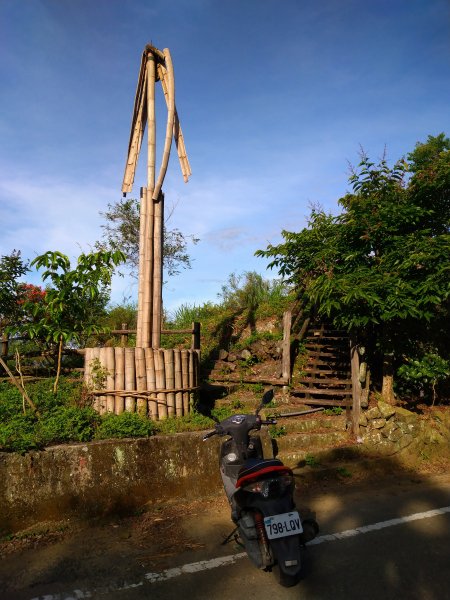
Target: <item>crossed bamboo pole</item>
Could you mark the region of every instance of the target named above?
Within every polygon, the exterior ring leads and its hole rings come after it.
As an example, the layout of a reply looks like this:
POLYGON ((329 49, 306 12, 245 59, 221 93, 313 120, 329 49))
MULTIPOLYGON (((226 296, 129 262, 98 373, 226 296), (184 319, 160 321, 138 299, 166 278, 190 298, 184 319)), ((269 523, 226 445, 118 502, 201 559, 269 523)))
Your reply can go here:
POLYGON ((191 174, 183 136, 175 104, 175 89, 173 65, 170 52, 167 48, 162 51, 148 44, 143 51, 135 98, 129 144, 122 189, 124 196, 132 190, 139 155, 146 125, 147 123, 147 186, 141 189, 139 249, 138 308, 136 347, 149 347, 158 348, 160 344, 162 312, 162 285, 164 206, 164 197, 162 187, 169 162, 172 140, 175 139, 181 169, 185 183, 191 174), (167 107, 167 123, 160 170, 156 179, 156 138, 155 85, 160 80, 167 107))

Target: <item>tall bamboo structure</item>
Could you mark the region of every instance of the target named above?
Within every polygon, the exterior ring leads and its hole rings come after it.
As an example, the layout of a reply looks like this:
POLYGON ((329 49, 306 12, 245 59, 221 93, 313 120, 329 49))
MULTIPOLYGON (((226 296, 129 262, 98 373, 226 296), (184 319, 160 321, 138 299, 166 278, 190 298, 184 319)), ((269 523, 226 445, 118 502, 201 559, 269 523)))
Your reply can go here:
POLYGON ((194 338, 191 350, 160 349, 162 310, 162 288, 164 197, 162 188, 169 161, 172 139, 175 139, 183 177, 186 183, 191 173, 175 103, 175 90, 172 60, 168 48, 161 51, 148 44, 143 51, 137 85, 127 157, 122 187, 123 196, 132 191, 138 159, 147 125, 147 185, 141 188, 140 205, 138 308, 136 348, 124 347, 86 348, 84 378, 85 384, 95 397, 94 408, 102 414, 108 413, 136 412, 155 420, 187 414, 190 408, 190 399, 198 388, 198 373, 199 343, 194 338), (167 121, 160 170, 156 178, 156 134, 155 87, 160 80, 167 107, 167 121), (106 372, 106 381, 102 385, 100 376, 106 372))
POLYGON ((159 348, 160 344, 162 312, 162 272, 163 250, 164 198, 162 188, 168 165, 172 142, 174 138, 184 181, 188 181, 191 171, 186 152, 184 140, 175 103, 175 89, 173 65, 169 49, 160 50, 148 44, 143 51, 137 84, 128 150, 122 187, 123 196, 132 191, 138 159, 147 123, 147 186, 141 189, 140 218, 140 238, 138 293, 138 313, 136 347, 143 348, 159 348), (155 85, 160 80, 167 107, 167 120, 164 145, 159 173, 156 179, 156 138, 155 85))

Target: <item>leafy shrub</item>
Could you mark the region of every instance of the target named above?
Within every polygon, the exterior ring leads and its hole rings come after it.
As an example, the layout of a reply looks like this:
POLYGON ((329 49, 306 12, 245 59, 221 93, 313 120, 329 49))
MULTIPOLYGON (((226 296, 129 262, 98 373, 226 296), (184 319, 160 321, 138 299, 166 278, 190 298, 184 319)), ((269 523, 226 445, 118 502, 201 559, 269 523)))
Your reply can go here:
POLYGON ((124 412, 118 415, 111 413, 103 416, 95 434, 96 439, 128 438, 135 437, 148 437, 154 434, 155 430, 155 426, 154 422, 136 413, 124 412))
POLYGON ((157 432, 163 434, 170 434, 191 431, 196 431, 210 429, 214 426, 214 421, 209 417, 196 412, 181 417, 170 417, 161 421, 158 421, 155 425, 157 432))
POLYGON ((436 386, 440 380, 444 380, 450 376, 450 363, 437 354, 429 352, 420 358, 407 358, 405 363, 399 367, 397 373, 404 387, 408 387, 410 392, 420 393, 422 390, 425 394, 431 392, 434 405, 436 397, 436 386))
POLYGON ((0 420, 0 451, 8 451, 17 452, 22 454, 31 449, 40 448, 40 443, 35 431, 36 423, 36 418, 28 414, 24 415, 19 413, 6 420, 0 420))
POLYGON ((340 407, 334 407, 327 409, 323 410, 323 414, 329 416, 341 415, 344 412, 342 408, 340 407))
POLYGON ((80 408, 63 406, 59 406, 43 417, 37 424, 36 428, 43 445, 52 443, 81 442, 85 442, 90 441, 93 437, 97 426, 100 420, 99 414, 91 408, 80 408))

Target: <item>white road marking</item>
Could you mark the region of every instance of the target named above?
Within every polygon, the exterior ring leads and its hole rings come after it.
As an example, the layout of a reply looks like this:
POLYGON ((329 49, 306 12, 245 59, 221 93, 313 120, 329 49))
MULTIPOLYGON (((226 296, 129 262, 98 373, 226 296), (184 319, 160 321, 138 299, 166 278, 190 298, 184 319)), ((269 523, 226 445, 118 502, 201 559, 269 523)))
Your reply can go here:
MULTIPOLYGON (((113 592, 136 588, 148 583, 154 583, 168 580, 186 574, 190 574, 229 565, 247 556, 245 552, 193 563, 165 570, 159 573, 148 573, 144 575, 144 579, 136 583, 113 584, 92 590, 74 590, 70 592, 64 592, 33 597, 29 600, 82 600, 101 595, 109 595, 113 592)), ((403 524, 422 519, 430 518, 450 512, 450 506, 440 508, 380 522, 337 533, 320 536, 309 542, 308 546, 344 539, 394 526, 403 524)))
POLYGON ((441 508, 397 518, 365 526, 358 527, 354 529, 348 530, 338 533, 320 536, 308 543, 308 545, 315 545, 330 541, 333 541, 343 539, 393 526, 404 524, 416 520, 431 518, 435 516, 450 512, 450 506, 441 508))

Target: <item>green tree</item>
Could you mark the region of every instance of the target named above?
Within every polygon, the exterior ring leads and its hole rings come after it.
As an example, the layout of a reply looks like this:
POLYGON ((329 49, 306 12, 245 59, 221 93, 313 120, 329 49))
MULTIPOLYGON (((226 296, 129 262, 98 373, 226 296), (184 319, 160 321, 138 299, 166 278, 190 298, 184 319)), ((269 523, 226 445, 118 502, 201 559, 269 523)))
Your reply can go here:
POLYGON ((19 279, 29 271, 28 265, 22 260, 20 251, 15 250, 9 255, 0 257, 0 333, 17 317, 20 311, 20 301, 23 296, 23 286, 19 279))
MULTIPOLYGON (((140 205, 138 200, 122 198, 116 202, 108 205, 108 210, 100 214, 106 219, 106 224, 102 225, 103 231, 103 239, 96 244, 96 248, 110 251, 121 250, 126 258, 126 262, 130 269, 132 274, 137 276, 139 264, 139 253, 140 205)), ((163 236, 163 256, 164 266, 169 276, 177 275, 183 267, 187 269, 191 267, 191 260, 187 251, 188 237, 194 245, 199 241, 195 236, 191 235, 186 236, 176 228, 171 230, 164 226, 163 236)))
POLYGON ((62 348, 64 343, 80 344, 90 335, 101 331, 100 319, 105 314, 105 307, 109 299, 111 278, 114 268, 124 260, 124 254, 118 251, 112 252, 102 251, 80 255, 76 266, 72 269, 69 258, 62 253, 49 251, 39 256, 32 261, 31 265, 39 269, 44 268, 42 275, 43 280, 51 282, 42 301, 24 307, 30 309, 33 318, 18 325, 18 329, 34 339, 43 340, 48 346, 57 349, 57 373, 55 384, 56 391, 60 373, 62 348))
POLYGON ((297 233, 283 231, 284 243, 258 251, 257 255, 271 258, 270 268, 277 267, 281 275, 295 285, 305 304, 310 308, 315 307, 319 315, 332 318, 336 325, 358 334, 368 333, 383 357, 383 394, 388 401, 393 402, 393 383, 394 367, 422 331, 430 332, 430 323, 448 318, 450 290, 450 246, 449 225, 450 155, 448 138, 430 136, 426 144, 419 144, 409 156, 410 166, 403 158, 390 169, 385 158, 375 165, 365 154, 349 179, 353 190, 338 201, 344 211, 335 217, 316 207, 312 210, 307 228, 297 233), (413 175, 408 178, 409 169, 413 175))

